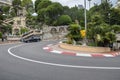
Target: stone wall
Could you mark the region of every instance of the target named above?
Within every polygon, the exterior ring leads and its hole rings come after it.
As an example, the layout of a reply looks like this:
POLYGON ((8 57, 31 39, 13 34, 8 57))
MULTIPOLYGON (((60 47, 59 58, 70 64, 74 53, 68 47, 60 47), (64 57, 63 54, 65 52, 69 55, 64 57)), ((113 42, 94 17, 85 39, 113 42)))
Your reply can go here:
POLYGON ((43 39, 60 39, 64 38, 64 36, 69 32, 67 30, 68 26, 52 26, 44 25, 43 27, 43 31, 44 35, 43 33, 43 39))

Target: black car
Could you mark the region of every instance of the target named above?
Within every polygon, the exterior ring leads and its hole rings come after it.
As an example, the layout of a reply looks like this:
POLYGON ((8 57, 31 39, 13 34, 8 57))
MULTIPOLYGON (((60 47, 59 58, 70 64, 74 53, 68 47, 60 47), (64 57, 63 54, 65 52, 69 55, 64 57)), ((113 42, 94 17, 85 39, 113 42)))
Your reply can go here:
POLYGON ((37 42, 41 41, 40 37, 36 36, 32 36, 27 38, 23 39, 25 38, 21 39, 22 42, 27 42, 25 43, 32 42, 37 42))

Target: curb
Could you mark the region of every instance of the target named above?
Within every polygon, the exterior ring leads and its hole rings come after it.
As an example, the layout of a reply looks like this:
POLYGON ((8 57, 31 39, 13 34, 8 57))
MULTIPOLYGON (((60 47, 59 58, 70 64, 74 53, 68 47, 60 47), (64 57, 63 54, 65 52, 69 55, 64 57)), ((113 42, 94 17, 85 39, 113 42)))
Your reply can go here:
POLYGON ((88 57, 115 57, 119 55, 120 55, 120 52, 113 52, 109 54, 107 53, 102 54, 104 53, 100 54, 102 53, 95 53, 91 54, 87 53, 79 53, 67 51, 63 51, 55 50, 50 47, 52 44, 51 44, 45 47, 43 47, 43 49, 49 52, 53 53, 66 55, 75 56, 88 57))
POLYGON ((20 42, 6 42, 4 43, 0 43, 0 45, 5 45, 17 43, 22 43, 20 42))

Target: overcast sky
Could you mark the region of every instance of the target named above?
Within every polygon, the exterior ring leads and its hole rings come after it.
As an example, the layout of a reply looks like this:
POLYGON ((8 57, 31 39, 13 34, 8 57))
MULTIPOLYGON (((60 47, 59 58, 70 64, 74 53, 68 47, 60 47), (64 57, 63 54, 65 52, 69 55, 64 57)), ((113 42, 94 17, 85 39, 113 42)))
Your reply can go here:
MULTIPOLYGON (((63 5, 66 6, 66 5, 70 7, 72 7, 76 5, 81 4, 84 6, 84 0, 50 0, 54 2, 59 2, 63 5)), ((94 4, 94 3, 98 4, 102 1, 100 0, 91 0, 91 6, 95 5, 94 4)), ((87 10, 89 8, 89 4, 88 0, 86 0, 87 10)), ((118 0, 110 0, 114 5, 117 1, 118 0)))
MULTIPOLYGON (((63 6, 67 6, 72 7, 76 5, 80 4, 84 6, 84 0, 52 0, 50 1, 56 2, 60 2, 63 6)), ((91 7, 94 6, 94 3, 98 4, 102 1, 100 0, 91 0, 91 7)), ((89 4, 88 0, 86 0, 87 9, 89 9, 89 4)), ((118 0, 110 0, 114 5, 117 1, 118 0)), ((32 0, 34 1, 36 0, 32 0)))

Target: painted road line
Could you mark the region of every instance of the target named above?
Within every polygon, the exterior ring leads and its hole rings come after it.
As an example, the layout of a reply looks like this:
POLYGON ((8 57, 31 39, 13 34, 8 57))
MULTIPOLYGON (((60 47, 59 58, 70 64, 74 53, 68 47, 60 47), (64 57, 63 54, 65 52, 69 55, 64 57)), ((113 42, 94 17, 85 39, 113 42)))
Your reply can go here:
POLYGON ((61 51, 54 50, 52 51, 49 52, 60 54, 63 53, 61 51))
POLYGON ((105 57, 116 57, 111 54, 104 54, 105 57))
POLYGON ((13 51, 11 50, 17 48, 23 45, 16 45, 18 46, 11 47, 8 49, 8 53, 12 56, 19 59, 26 61, 37 63, 41 64, 54 66, 61 67, 73 68, 86 69, 90 69, 103 70, 120 70, 120 67, 103 67, 89 66, 84 66, 72 65, 68 65, 62 64, 52 63, 40 61, 35 60, 23 57, 16 55, 10 51, 13 51))
POLYGON ((76 56, 88 57, 93 57, 89 54, 79 53, 76 53, 76 56))
POLYGON ((44 50, 49 49, 49 47, 43 47, 44 50))

